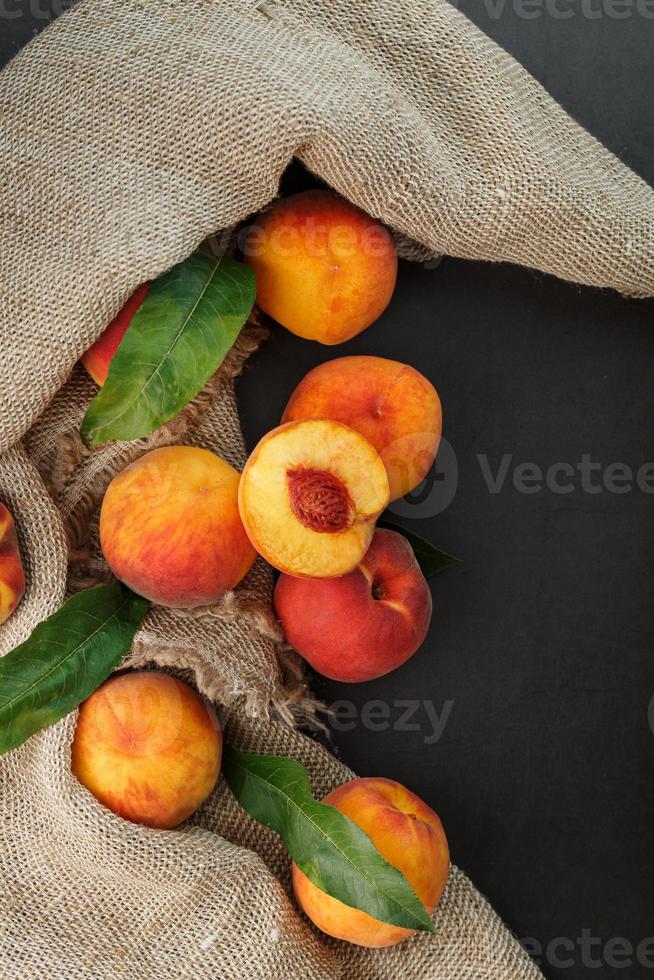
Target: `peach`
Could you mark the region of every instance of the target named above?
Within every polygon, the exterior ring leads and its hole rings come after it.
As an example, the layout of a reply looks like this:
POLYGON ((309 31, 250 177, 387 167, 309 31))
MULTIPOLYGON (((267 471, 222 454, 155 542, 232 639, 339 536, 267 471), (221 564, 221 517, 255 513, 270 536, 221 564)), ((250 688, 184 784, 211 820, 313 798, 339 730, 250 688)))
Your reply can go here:
POLYGON ((375 679, 397 668, 411 657, 424 641, 430 623, 432 608, 431 593, 409 543, 399 533, 377 528, 369 549, 355 570, 342 577, 326 579, 300 579, 282 574, 278 581, 274 595, 275 610, 290 644, 321 674, 337 681, 359 682, 375 679))
POLYGON ((394 242, 388 230, 352 204, 330 191, 312 190, 279 200, 250 226, 244 249, 245 257, 256 275, 258 306, 294 334, 329 345, 343 343, 371 325, 383 312, 392 297, 397 277, 397 256, 394 242))
POLYGON ((81 783, 106 807, 125 819, 155 828, 173 828, 190 816, 211 793, 219 776, 222 753, 222 734, 214 711, 191 687, 174 677, 159 672, 147 671, 126 674, 110 678, 81 705, 72 747, 72 770, 81 783))
POLYGON ((373 535, 376 519, 388 503, 388 482, 383 464, 377 452, 365 438, 341 423, 327 420, 309 420, 280 426, 264 436, 251 455, 243 471, 239 488, 239 508, 246 531, 256 550, 269 562, 280 570, 299 577, 328 577, 344 575, 356 566, 367 550, 373 535))
POLYGON ((213 603, 239 582, 251 567, 256 556, 245 532, 238 510, 239 472, 208 450, 187 446, 171 446, 150 451, 120 472, 111 482, 103 500, 100 517, 100 539, 103 553, 114 574, 134 591, 156 603, 174 607, 191 607, 213 603))
MULTIPOLYGON (((384 859, 400 870, 431 915, 442 896, 449 872, 449 850, 442 824, 436 813, 417 796, 397 782, 384 778, 363 778, 350 781, 328 794, 323 801, 345 814, 369 836, 384 859)), ((364 912, 348 906, 320 890, 293 863, 293 882, 296 899, 305 913, 317 927, 330 936, 362 946, 381 948, 395 945, 412 934, 412 930, 381 922, 364 912)))
POLYGON ((0 625, 13 613, 25 591, 25 579, 23 567, 19 551, 16 530, 11 514, 5 505, 0 502, 0 625))
POLYGON ((434 462, 440 440, 442 425, 441 403, 437 392, 431 383, 413 367, 396 361, 374 356, 350 356, 323 363, 309 372, 294 391, 285 410, 282 421, 287 422, 310 418, 328 418, 340 421, 364 435, 377 450, 385 464, 389 481, 391 500, 404 496, 421 482, 434 462))
POLYGON ((131 296, 112 322, 106 328, 95 343, 88 349, 82 357, 82 364, 95 382, 102 387, 108 375, 110 364, 135 314, 143 303, 151 285, 147 283, 140 286, 131 296))

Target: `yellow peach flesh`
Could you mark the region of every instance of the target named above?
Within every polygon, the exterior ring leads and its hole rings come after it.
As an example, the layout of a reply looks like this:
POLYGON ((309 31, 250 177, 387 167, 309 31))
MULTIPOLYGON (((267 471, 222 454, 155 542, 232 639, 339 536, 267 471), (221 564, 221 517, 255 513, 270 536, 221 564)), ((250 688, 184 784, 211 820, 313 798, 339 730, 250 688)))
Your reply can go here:
POLYGON ((376 519, 389 501, 388 482, 383 464, 376 451, 366 439, 341 423, 323 420, 309 420, 279 427, 263 438, 252 454, 243 472, 239 489, 239 508, 244 525, 253 545, 265 559, 281 570, 300 577, 330 577, 346 574, 356 566, 370 544, 376 519), (326 506, 330 515, 338 515, 332 527, 326 530, 322 515, 326 506))

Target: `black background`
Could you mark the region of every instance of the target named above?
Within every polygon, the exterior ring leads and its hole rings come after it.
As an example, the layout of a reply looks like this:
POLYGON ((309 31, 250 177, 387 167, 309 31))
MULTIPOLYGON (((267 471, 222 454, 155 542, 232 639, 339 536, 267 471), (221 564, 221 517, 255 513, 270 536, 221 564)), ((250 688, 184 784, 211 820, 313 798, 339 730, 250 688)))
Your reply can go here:
MULTIPOLYGON (((522 463, 578 465, 585 453, 604 467, 619 462, 637 468, 654 459, 652 369, 654 361, 654 305, 565 284, 531 271, 447 259, 435 269, 401 263, 398 289, 389 309, 371 329, 340 348, 321 348, 278 329, 251 361, 239 385, 240 407, 249 447, 276 423, 295 384, 318 362, 347 353, 369 353, 404 360, 420 368, 438 388, 444 405, 444 433, 456 459, 458 486, 451 504, 439 513, 433 495, 409 505, 395 519, 463 559, 463 564, 432 581, 435 612, 427 644, 406 666, 377 682, 349 687, 315 678, 314 691, 329 703, 348 700, 356 721, 333 732, 338 752, 361 775, 382 774, 404 782, 440 812, 454 856, 518 935, 545 949, 552 939, 565 941, 545 953, 542 967, 547 977, 654 977, 654 939, 648 963, 621 951, 620 936, 635 946, 654 934, 654 724, 653 585, 654 495, 635 487, 627 493, 586 492, 579 474, 572 493, 518 493, 512 482, 513 468, 522 463), (501 492, 488 492, 478 455, 496 472, 505 453, 513 457, 501 492), (434 743, 424 701, 439 713, 450 701, 450 713, 440 739, 434 743), (421 704, 410 721, 418 729, 397 731, 403 700, 421 704), (377 730, 384 710, 387 730, 377 730)), ((654 183, 654 18, 654 3, 619 0, 585 0, 557 0, 557 6, 508 0, 461 0, 459 7, 522 61, 566 108, 650 183, 654 183), (572 9, 570 20, 552 15, 572 9)), ((52 2, 0 0, 0 57, 4 62, 46 24, 52 2)), ((440 488, 452 486, 453 461, 439 454, 440 488)), ((305 186, 307 178, 296 168, 287 180, 287 190, 305 186)), ((602 475, 593 472, 592 485, 602 487, 602 475)))

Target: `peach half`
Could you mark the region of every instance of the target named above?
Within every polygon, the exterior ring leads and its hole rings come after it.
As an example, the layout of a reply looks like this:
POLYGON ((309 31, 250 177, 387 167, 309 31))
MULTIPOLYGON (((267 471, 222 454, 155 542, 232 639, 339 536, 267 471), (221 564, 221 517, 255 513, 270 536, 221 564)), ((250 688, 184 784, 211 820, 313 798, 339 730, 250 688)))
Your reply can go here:
POLYGON ((389 481, 391 501, 411 492, 423 479, 435 460, 442 429, 442 409, 437 391, 428 379, 411 366, 396 361, 374 356, 348 356, 323 363, 308 373, 291 395, 281 422, 312 418, 328 418, 340 421, 364 435, 378 451, 385 465, 389 481))
POLYGON ((0 625, 13 613, 25 591, 25 576, 19 551, 16 531, 12 515, 4 504, 0 502, 0 625))
POLYGON ((114 574, 132 590, 158 604, 174 607, 192 607, 214 603, 241 580, 251 567, 256 556, 246 534, 238 510, 239 473, 211 451, 188 446, 170 446, 151 451, 121 471, 111 482, 103 500, 100 517, 100 540, 103 553, 114 574))
POLYGON ((108 374, 111 362, 135 314, 144 302, 150 287, 150 283, 145 283, 135 291, 114 319, 106 328, 95 343, 86 351, 81 360, 83 365, 91 377, 99 386, 103 386, 108 374))
POLYGON ((389 496, 385 467, 375 449, 363 436, 341 423, 327 420, 309 420, 285 424, 271 431, 259 442, 244 468, 239 488, 239 507, 244 526, 254 547, 268 562, 280 570, 297 577, 331 577, 347 574, 357 565, 369 547, 377 518, 387 505, 389 496))
POLYGON ((352 204, 331 191, 311 190, 279 200, 250 226, 244 248, 245 257, 255 273, 257 286, 257 303, 261 309, 294 334, 329 345, 342 343, 371 325, 382 313, 392 297, 397 277, 397 254, 392 237, 386 228, 352 204))
POLYGON ((300 579, 282 574, 277 582, 274 599, 275 610, 290 644, 321 674, 337 681, 358 682, 375 679, 397 668, 411 657, 424 641, 430 622, 432 610, 431 593, 410 545, 404 537, 393 531, 377 528, 368 551, 353 571, 339 578, 321 579, 300 579))
MULTIPOLYGON (((417 796, 397 782, 383 778, 361 778, 346 783, 326 796, 323 801, 345 814, 369 836, 384 859, 403 873, 409 884, 431 915, 442 896, 449 873, 449 848, 439 816, 417 796)), ((379 948, 396 945, 412 934, 412 930, 381 922, 364 912, 346 905, 319 889, 293 863, 293 882, 296 899, 305 913, 318 928, 332 937, 362 946, 379 948)))
POLYGON ((107 808, 125 819, 155 828, 173 828, 190 816, 211 793, 219 776, 222 753, 222 734, 214 710, 191 687, 174 677, 155 671, 144 671, 110 678, 81 705, 72 747, 72 770, 81 783, 107 808))

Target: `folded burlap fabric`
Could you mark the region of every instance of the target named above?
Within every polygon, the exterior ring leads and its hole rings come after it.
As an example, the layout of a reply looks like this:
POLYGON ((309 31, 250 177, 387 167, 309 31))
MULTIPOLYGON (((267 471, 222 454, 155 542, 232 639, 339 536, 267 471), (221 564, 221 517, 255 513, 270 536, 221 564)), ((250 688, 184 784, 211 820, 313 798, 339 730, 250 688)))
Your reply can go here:
MULTIPOLYGON (((654 192, 573 122, 520 67, 443 0, 292 0, 280 4, 209 0, 83 0, 27 48, 2 74, 0 125, 0 497, 14 513, 29 583, 16 614, 0 629, 0 654, 14 647, 72 591, 108 575, 97 545, 97 507, 112 474, 152 446, 177 441, 208 447, 238 467, 245 461, 232 380, 262 331, 250 324, 218 375, 182 415, 146 440, 85 451, 76 433, 95 387, 74 364, 137 286, 187 256, 208 234, 234 225, 273 199, 282 172, 293 156, 352 200, 428 251, 527 264, 578 282, 609 286, 631 295, 654 295, 654 192)), ((520 980, 541 975, 464 875, 454 869, 436 917, 439 935, 415 937, 394 950, 372 952, 325 940, 298 914, 288 896, 288 858, 276 837, 240 812, 223 783, 183 830, 162 833, 128 824, 101 808, 69 773, 69 747, 76 718, 70 717, 0 760, 0 975, 9 978, 189 977, 357 980, 520 980)), ((190 614, 155 608, 138 633, 129 664, 158 663, 189 676, 204 693, 219 703, 232 741, 255 750, 296 755, 307 765, 319 795, 348 777, 346 769, 316 744, 293 731, 288 722, 313 710, 291 655, 279 662, 279 636, 270 608, 270 577, 257 566, 241 587, 215 607, 190 614)))

